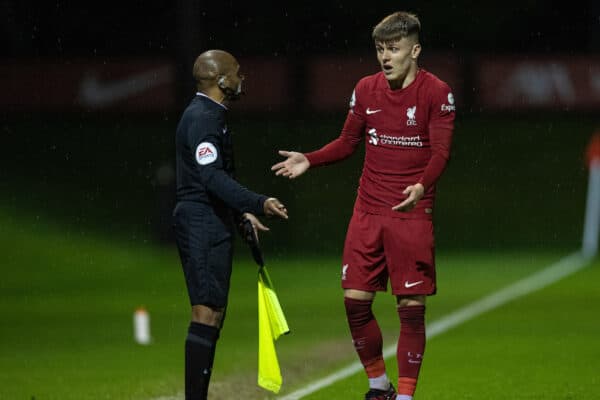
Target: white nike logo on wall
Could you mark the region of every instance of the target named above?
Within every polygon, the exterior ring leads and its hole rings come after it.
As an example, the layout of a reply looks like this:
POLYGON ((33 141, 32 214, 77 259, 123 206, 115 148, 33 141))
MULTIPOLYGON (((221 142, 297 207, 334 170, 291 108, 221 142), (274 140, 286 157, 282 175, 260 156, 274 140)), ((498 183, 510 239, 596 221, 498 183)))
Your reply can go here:
POLYGON ((404 284, 405 288, 410 288, 418 285, 423 283, 424 281, 420 280, 422 281, 413 282, 409 282, 407 281, 406 280, 404 284))
POLYGON ((95 107, 102 107, 123 99, 129 97, 136 95, 167 82, 171 82, 171 71, 170 67, 161 67, 156 69, 136 74, 118 80, 104 81, 101 82, 95 74, 89 74, 82 79, 80 86, 79 97, 82 104, 86 106, 95 107))
POLYGON ((381 111, 383 110, 379 109, 372 110, 369 108, 367 108, 366 111, 367 115, 370 115, 381 111))

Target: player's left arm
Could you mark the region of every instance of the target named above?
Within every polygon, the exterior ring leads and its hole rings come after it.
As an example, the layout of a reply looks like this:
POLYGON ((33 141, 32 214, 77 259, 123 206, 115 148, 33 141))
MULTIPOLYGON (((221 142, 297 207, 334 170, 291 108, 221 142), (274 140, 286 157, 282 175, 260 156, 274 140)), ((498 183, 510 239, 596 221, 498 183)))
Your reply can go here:
POLYGON ((441 82, 433 93, 430 111, 429 132, 431 151, 431 157, 419 182, 423 185, 426 191, 437 182, 445 169, 450 158, 450 154, 452 138, 454 128, 455 110, 455 103, 453 95, 449 86, 441 82))
POLYGON ((450 151, 454 126, 455 109, 454 98, 450 88, 444 83, 440 81, 440 84, 432 90, 432 100, 430 104, 430 120, 428 125, 431 151, 431 157, 426 167, 422 176, 417 183, 407 186, 403 193, 407 198, 399 204, 393 207, 393 210, 404 212, 412 210, 420 199, 424 196, 428 189, 436 183, 439 179, 446 167, 450 156, 450 151))

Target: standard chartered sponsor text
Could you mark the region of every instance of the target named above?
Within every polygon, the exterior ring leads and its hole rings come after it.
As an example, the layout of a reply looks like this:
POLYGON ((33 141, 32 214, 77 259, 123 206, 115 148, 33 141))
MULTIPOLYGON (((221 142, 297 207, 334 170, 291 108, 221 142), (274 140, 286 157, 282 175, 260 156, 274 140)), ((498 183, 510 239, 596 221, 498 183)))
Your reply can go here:
POLYGON ((423 143, 421 140, 420 135, 414 136, 390 136, 383 134, 379 134, 378 138, 381 144, 386 144, 398 146, 417 147, 422 147, 423 143))

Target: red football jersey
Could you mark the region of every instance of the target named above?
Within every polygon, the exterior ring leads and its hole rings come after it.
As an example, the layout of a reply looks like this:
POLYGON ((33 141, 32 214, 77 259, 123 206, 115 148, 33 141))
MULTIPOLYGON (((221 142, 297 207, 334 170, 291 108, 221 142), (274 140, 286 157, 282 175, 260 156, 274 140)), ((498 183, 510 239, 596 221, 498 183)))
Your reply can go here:
POLYGON ((427 71, 420 69, 412 83, 404 89, 392 90, 382 72, 361 79, 356 86, 350 102, 350 109, 340 136, 319 150, 305 154, 312 167, 329 164, 348 157, 355 151, 359 143, 364 139, 366 147, 363 171, 360 179, 356 208, 370 213, 402 218, 431 218, 435 194, 435 184, 443 171, 449 158, 455 112, 454 98, 448 85, 427 71), (402 202, 407 196, 402 194, 406 187, 419 182, 425 186, 425 195, 410 212, 397 212, 391 208, 402 202))

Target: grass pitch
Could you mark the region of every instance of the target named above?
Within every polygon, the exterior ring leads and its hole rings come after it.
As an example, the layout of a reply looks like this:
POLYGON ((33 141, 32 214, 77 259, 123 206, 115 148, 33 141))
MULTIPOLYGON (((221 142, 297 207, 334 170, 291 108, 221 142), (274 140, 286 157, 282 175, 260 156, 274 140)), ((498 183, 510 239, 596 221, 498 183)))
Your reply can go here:
MULTIPOLYGON (((49 225, 33 218, 22 218, 0 212, 3 222, 0 231, 3 275, 0 284, 0 399, 44 399, 77 400, 116 399, 148 400, 162 396, 180 396, 183 385, 183 347, 189 315, 185 286, 174 247, 162 248, 103 237, 91 237, 76 231, 49 225), (141 347, 133 342, 132 313, 141 304, 151 313, 153 344, 141 347)), ((600 299, 600 263, 597 259, 591 266, 573 276, 474 319, 429 341, 416 398, 420 400, 470 399, 599 399, 600 322, 595 309, 600 299)), ((270 272, 293 333, 276 342, 284 380, 281 396, 356 360, 347 329, 339 283, 339 257, 293 257, 272 260, 267 256, 270 272)), ((242 392, 246 399, 273 399, 278 397, 256 387, 257 343, 256 269, 246 252, 237 252, 229 308, 216 359, 210 396, 214 399, 237 399, 242 392)), ((483 252, 442 252, 438 254, 439 292, 428 304, 428 321, 432 321, 560 259, 565 253, 538 250, 502 254, 483 252)), ((361 372, 306 397, 310 399, 360 399, 366 390, 366 381, 361 372)), ((376 311, 387 345, 393 344, 399 328, 392 296, 382 292, 376 300, 376 311)), ((390 377, 396 378, 395 359, 387 360, 390 377)))

